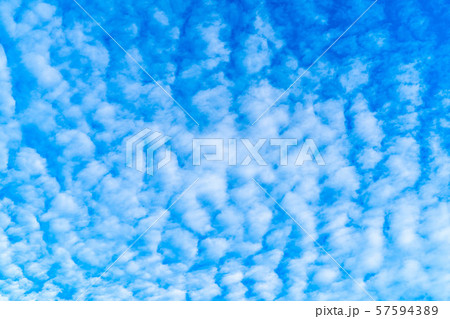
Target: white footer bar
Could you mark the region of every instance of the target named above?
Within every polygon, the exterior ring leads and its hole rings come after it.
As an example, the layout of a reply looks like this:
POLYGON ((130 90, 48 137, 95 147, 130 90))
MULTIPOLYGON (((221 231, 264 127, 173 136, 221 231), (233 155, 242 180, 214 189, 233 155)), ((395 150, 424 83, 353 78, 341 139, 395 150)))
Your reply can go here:
POLYGON ((425 301, 415 302, 360 302, 280 301, 272 302, 250 301, 235 302, 229 301, 206 302, 152 301, 116 302, 108 301, 74 302, 59 301, 55 302, 31 302, 27 301, 21 302, 12 302, 0 301, 0 318, 40 318, 47 319, 74 318, 78 319, 93 318, 115 319, 144 318, 180 318, 207 319, 268 318, 272 319, 281 318, 285 319, 340 318, 437 318, 450 319, 450 302, 429 302, 425 301))

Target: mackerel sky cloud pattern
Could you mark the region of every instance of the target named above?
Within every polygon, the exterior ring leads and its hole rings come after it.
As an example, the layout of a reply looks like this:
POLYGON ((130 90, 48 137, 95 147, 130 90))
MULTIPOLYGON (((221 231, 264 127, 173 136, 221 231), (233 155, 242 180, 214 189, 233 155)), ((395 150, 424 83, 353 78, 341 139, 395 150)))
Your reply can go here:
POLYGON ((92 1, 74 0, 44 1, 0 0, 0 300, 371 300, 450 300, 449 128, 450 84, 450 4, 445 1, 378 1, 263 117, 257 118, 370 6, 372 1, 166 1, 92 1), (192 166, 192 138, 250 139, 291 138, 314 141, 327 165, 307 161, 301 166, 275 166, 278 153, 267 147, 260 148, 268 165, 229 166, 226 162, 205 161, 199 166, 192 166), (171 136, 172 161, 150 176, 126 166, 126 139, 146 128, 171 136), (112 37, 108 36, 80 7, 84 8, 112 37))

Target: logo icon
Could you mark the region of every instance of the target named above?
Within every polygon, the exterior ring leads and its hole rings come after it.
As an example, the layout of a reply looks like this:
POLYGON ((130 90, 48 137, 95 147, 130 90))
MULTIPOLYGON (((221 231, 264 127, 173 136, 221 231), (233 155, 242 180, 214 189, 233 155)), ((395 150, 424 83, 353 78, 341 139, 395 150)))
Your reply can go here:
MULTIPOLYGON (((126 141, 126 166, 147 174, 152 176, 154 174, 155 158, 157 150, 169 141, 171 137, 166 136, 159 132, 153 131, 147 128, 146 128, 132 136, 126 141)), ((167 146, 165 150, 165 154, 164 158, 160 159, 156 165, 156 169, 159 170, 170 162, 171 156, 170 146, 167 146)))

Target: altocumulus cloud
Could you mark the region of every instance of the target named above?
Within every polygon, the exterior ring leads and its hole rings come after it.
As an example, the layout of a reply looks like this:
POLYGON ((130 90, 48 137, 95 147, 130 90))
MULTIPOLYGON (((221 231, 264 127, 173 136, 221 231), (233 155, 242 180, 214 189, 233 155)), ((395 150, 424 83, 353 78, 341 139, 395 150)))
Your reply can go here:
MULTIPOLYGON (((251 180, 256 179, 284 209, 376 299, 450 299, 450 215, 448 207, 449 162, 450 51, 450 5, 444 1, 378 1, 260 120, 251 125, 372 2, 366 1, 250 1, 201 3, 192 1, 78 1, 130 54, 131 58, 72 1, 40 1, 0 0, 0 298, 7 300, 72 300, 80 297, 93 300, 364 300, 369 297, 251 180), (213 138, 281 138, 314 139, 327 165, 321 167, 310 161, 301 166, 254 165, 230 167, 223 163, 206 162, 197 168, 185 164, 191 160, 190 145, 192 137, 213 138), (172 136, 172 150, 178 157, 151 177, 125 166, 125 139, 145 127, 172 136), (95 279, 176 200, 168 212, 99 279, 95 279), (200 123, 199 127, 168 97, 169 93, 200 123), (199 180, 182 198, 176 199, 198 176, 199 180), (144 73, 140 66, 155 78, 166 92, 144 73)), ((274 154, 261 150, 268 159, 274 154)))

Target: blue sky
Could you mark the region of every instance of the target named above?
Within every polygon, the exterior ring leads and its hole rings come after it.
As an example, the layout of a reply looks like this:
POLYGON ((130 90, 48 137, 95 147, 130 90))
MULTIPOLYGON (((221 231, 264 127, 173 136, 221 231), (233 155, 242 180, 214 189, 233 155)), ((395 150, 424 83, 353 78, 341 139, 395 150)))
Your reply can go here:
POLYGON ((367 1, 112 1, 77 1, 128 52, 129 56, 73 1, 0 1, 0 300, 299 300, 391 300, 450 300, 449 128, 450 82, 450 4, 445 1, 378 1, 262 118, 252 124, 373 2, 367 1), (313 139, 327 164, 322 167, 311 161, 301 166, 255 165, 229 167, 225 163, 207 162, 197 167, 190 165, 192 138, 280 138, 313 139), (125 165, 125 140, 146 127, 171 137, 172 161, 151 177, 125 165), (122 257, 117 259, 145 230, 149 229, 122 257), (252 179, 256 180, 280 205, 276 204, 252 179), (200 125, 183 112, 173 97, 200 125), (170 210, 148 229, 171 204, 170 210), (116 263, 100 278, 105 269, 116 259, 116 263), (345 271, 324 252, 328 252, 345 271))

